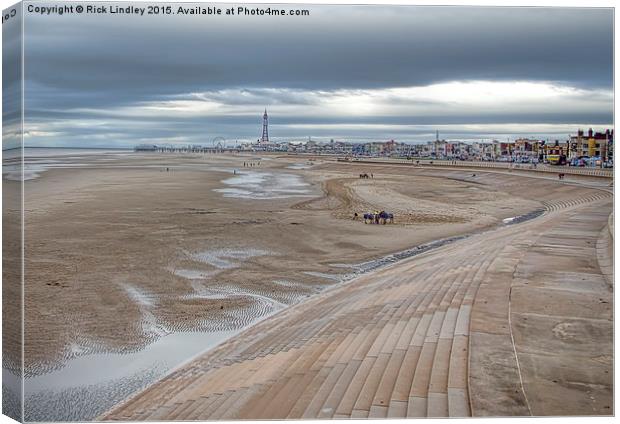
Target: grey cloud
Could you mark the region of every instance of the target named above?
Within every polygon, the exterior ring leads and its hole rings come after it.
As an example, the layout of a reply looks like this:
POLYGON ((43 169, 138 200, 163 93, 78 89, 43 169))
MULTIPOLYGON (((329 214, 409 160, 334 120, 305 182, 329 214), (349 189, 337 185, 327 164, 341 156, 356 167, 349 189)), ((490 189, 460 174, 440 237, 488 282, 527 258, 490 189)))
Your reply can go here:
POLYGON ((51 71, 36 77, 47 85, 64 89, 108 90, 166 94, 181 91, 203 91, 230 86, 241 87, 350 88, 420 85, 455 79, 528 79, 565 81, 609 87, 611 83, 612 10, 589 9, 378 7, 342 7, 308 6, 313 16, 278 21, 274 26, 264 19, 204 18, 177 17, 171 18, 122 18, 95 16, 42 17, 27 15, 28 33, 26 37, 28 76, 37 68, 51 71))
MULTIPOLYGON (((186 118, 123 118, 111 113, 115 108, 153 102, 187 98, 191 92, 233 107, 250 104, 312 106, 316 101, 297 93, 295 89, 330 91, 340 89, 370 89, 427 85, 445 81, 480 79, 498 81, 553 81, 577 87, 612 89, 613 10, 596 9, 368 6, 297 6, 311 11, 311 17, 286 18, 216 17, 150 17, 67 15, 61 16, 26 15, 26 104, 30 120, 48 125, 57 119, 88 122, 96 116, 75 110, 98 110, 118 126, 110 131, 129 143, 135 138, 155 137, 176 133, 199 141, 201 132, 234 137, 255 137, 262 110, 257 110, 256 119, 245 116, 186 118), (229 95, 226 89, 243 89, 244 96, 229 95)), ((298 136, 298 132, 286 128, 288 124, 314 122, 350 123, 355 122, 411 123, 530 122, 562 123, 583 122, 606 124, 612 121, 611 107, 609 113, 594 112, 498 113, 481 115, 474 110, 457 116, 405 116, 338 119, 329 116, 272 118, 274 125, 281 124, 286 136, 298 136)), ((89 130, 71 128, 65 138, 87 143, 89 130)), ((90 133, 103 137, 100 127, 90 133)), ((428 99, 429 107, 438 104, 428 99)))
MULTIPOLYGON (((21 77, 22 69, 22 63, 20 59, 22 51, 22 43, 21 22, 18 17, 12 17, 2 24, 2 30, 3 34, 2 65, 2 83, 3 95, 2 102, 3 138, 2 145, 3 149, 15 148, 21 145, 22 90, 22 81, 21 77)), ((19 15, 20 5, 14 7, 17 15, 19 15)))

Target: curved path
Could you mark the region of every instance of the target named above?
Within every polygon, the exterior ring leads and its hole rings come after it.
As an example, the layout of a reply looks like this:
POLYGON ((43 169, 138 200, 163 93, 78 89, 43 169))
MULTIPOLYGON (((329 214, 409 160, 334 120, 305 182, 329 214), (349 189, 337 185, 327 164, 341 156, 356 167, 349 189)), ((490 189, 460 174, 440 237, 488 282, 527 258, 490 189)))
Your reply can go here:
POLYGON ((363 276, 315 296, 252 327, 217 348, 183 366, 101 418, 105 420, 194 420, 288 418, 354 418, 595 414, 612 415, 612 262, 610 220, 612 194, 605 191, 590 191, 591 195, 546 203, 547 213, 533 220, 481 233, 363 276))

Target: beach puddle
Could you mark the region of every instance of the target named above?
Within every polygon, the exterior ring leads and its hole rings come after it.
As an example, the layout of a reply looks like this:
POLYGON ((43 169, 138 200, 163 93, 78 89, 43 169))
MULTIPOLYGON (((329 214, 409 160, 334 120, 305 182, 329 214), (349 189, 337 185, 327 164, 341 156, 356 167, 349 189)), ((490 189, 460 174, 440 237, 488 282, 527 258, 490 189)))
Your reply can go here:
POLYGON ((157 301, 155 297, 129 284, 123 284, 122 286, 128 294, 129 296, 138 306, 142 315, 142 318, 140 322, 142 331, 143 334, 152 340, 165 336, 171 333, 171 331, 158 323, 156 316, 152 313, 152 308, 156 306, 157 301))
POLYGON ((242 261, 245 261, 253 257, 269 255, 271 252, 261 249, 223 249, 207 250, 195 253, 187 254, 191 259, 198 262, 204 263, 219 269, 228 269, 238 267, 242 261))
POLYGON ((244 171, 239 173, 234 177, 223 180, 222 182, 229 187, 225 188, 215 189, 215 191, 221 193, 225 197, 245 199, 259 200, 280 199, 294 197, 304 197, 311 196, 310 185, 304 181, 300 176, 292 174, 280 174, 265 172, 244 171))
MULTIPOLYGON (((17 181, 25 181, 34 180, 41 177, 43 173, 51 169, 69 169, 100 168, 111 169, 134 168, 163 170, 166 165, 156 164, 140 164, 124 163, 114 164, 121 159, 137 158, 142 159, 151 159, 152 155, 141 155, 131 151, 115 151, 87 149, 33 149, 27 148, 24 153, 23 162, 23 179, 22 175, 22 159, 16 151, 11 155, 3 158, 3 167, 2 172, 4 180, 17 181)), ((204 165, 189 162, 166 167, 172 170, 186 169, 190 170, 205 169, 204 165)), ((220 171, 233 173, 232 168, 220 171)), ((217 167, 208 170, 218 171, 217 167)))
POLYGON ((82 168, 91 166, 90 164, 83 162, 69 162, 73 159, 83 159, 80 157, 72 157, 68 156, 63 158, 63 160, 47 159, 35 159, 25 158, 23 162, 23 180, 22 177, 22 167, 20 163, 10 164, 3 164, 2 173, 4 179, 12 181, 25 181, 34 180, 42 176, 40 175, 50 169, 67 169, 82 168))
POLYGON ((33 180, 39 178, 41 173, 46 170, 40 167, 38 168, 28 168, 24 167, 23 172, 23 179, 22 176, 22 169, 21 165, 4 165, 2 172, 4 179, 10 181, 24 181, 33 180))
MULTIPOLYGON (((119 284, 141 312, 142 317, 139 324, 143 333, 151 342, 141 349, 134 351, 84 354, 83 349, 75 343, 67 348, 77 355, 68 360, 59 368, 47 373, 28 377, 25 382, 26 421, 86 421, 94 419, 131 395, 158 380, 180 365, 209 350, 253 324, 272 315, 289 304, 276 297, 270 297, 268 293, 225 284, 205 284, 204 271, 166 269, 188 278, 193 289, 192 294, 175 298, 175 303, 188 298, 212 300, 229 300, 240 299, 245 306, 222 311, 221 316, 212 323, 209 330, 193 331, 182 331, 166 328, 159 323, 153 311, 166 298, 161 298, 130 283, 119 284)), ((240 265, 238 261, 270 253, 260 249, 218 249, 196 253, 196 259, 219 268, 227 268, 240 265)))
POLYGON ((127 353, 92 354, 69 360, 62 368, 49 373, 25 379, 25 393, 26 421, 83 421, 92 420, 132 394, 161 378, 184 360, 188 360, 214 347, 241 331, 237 330, 210 332, 187 332, 173 333, 158 339, 137 352, 127 353))
MULTIPOLYGON (((194 297, 197 298, 211 299, 215 300, 220 299, 224 299, 228 300, 236 298, 251 298, 253 302, 264 306, 268 309, 273 311, 284 308, 287 305, 265 294, 261 294, 254 290, 250 290, 235 286, 230 285, 226 286, 220 286, 204 287, 197 289, 194 297)), ((264 309, 262 306, 260 309, 264 309)))
POLYGON ((22 406, 21 396, 22 390, 22 380, 18 374, 7 368, 3 367, 2 372, 2 413, 11 417, 16 417, 21 416, 22 406))
POLYGON ((310 169, 313 165, 312 163, 295 163, 286 167, 287 169, 298 170, 310 169))
POLYGON ((171 300, 167 297, 162 298, 128 282, 119 285, 140 311, 141 318, 138 324, 142 334, 151 342, 143 348, 135 351, 100 353, 90 353, 75 342, 66 348, 75 355, 58 368, 45 374, 29 376, 25 381, 26 421, 87 421, 95 418, 134 393, 146 387, 164 376, 181 363, 209 350, 256 322, 266 318, 301 298, 292 296, 286 297, 270 296, 269 290, 248 289, 230 284, 206 283, 207 279, 221 270, 238 267, 245 261, 253 257, 272 254, 264 249, 221 248, 192 253, 184 252, 184 257, 214 267, 214 271, 191 269, 191 266, 180 268, 166 268, 166 270, 190 281, 193 293, 172 298, 175 303, 190 299, 221 300, 233 301, 239 298, 239 306, 222 310, 218 318, 211 322, 197 324, 197 330, 174 328, 168 328, 158 321, 154 311, 163 302, 171 300))
POLYGON ((196 280, 205 279, 214 274, 212 273, 214 272, 191 269, 178 269, 168 268, 166 269, 175 275, 190 280, 196 280))
POLYGON ((545 213, 545 209, 538 209, 533 211, 532 211, 525 214, 513 217, 503 219, 502 222, 505 225, 511 225, 524 222, 538 217, 545 213))
POLYGON ((223 270, 235 268, 239 267, 245 261, 253 257, 269 255, 273 253, 266 250, 249 248, 244 249, 225 248, 221 249, 214 249, 197 252, 183 252, 184 258, 213 268, 208 270, 192 268, 186 264, 182 267, 170 267, 164 268, 169 272, 177 276, 191 281, 196 280, 205 280, 215 276, 223 270))

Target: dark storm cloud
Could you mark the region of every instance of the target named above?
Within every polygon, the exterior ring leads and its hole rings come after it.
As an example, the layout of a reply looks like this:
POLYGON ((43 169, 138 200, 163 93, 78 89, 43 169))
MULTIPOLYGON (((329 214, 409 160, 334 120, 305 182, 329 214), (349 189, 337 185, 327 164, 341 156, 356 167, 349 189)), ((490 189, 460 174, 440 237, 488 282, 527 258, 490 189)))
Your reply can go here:
POLYGON ((285 19, 229 17, 155 17, 65 16, 55 17, 27 15, 27 62, 30 69, 49 70, 40 74, 36 80, 61 88, 90 90, 98 85, 114 92, 129 90, 137 94, 195 91, 231 86, 316 88, 371 87, 420 85, 455 79, 529 79, 563 81, 609 87, 612 79, 612 14, 610 10, 594 9, 480 8, 362 7, 308 6, 313 16, 285 19))
MULTIPOLYGON (((47 123, 65 113, 67 120, 105 120, 106 114, 118 124, 139 120, 145 124, 115 129, 127 137, 154 136, 162 129, 155 122, 177 125, 176 131, 194 137, 190 127, 236 139, 256 132, 256 124, 245 109, 235 113, 235 106, 262 105, 320 106, 319 97, 327 98, 337 90, 378 90, 399 87, 425 86, 451 81, 541 81, 589 90, 612 90, 612 9, 476 8, 443 7, 293 6, 310 10, 311 17, 279 18, 228 17, 71 15, 51 16, 26 15, 26 106, 32 123, 47 123), (214 117, 207 111, 201 117, 122 116, 122 109, 175 100, 210 101, 226 105, 234 119, 220 114, 214 117)), ((382 122, 404 123, 497 122, 610 122, 610 111, 592 110, 576 111, 550 110, 539 113, 512 110, 503 114, 480 114, 473 110, 446 117, 441 114, 413 118, 407 114, 381 118, 382 122)), ((377 118, 368 113, 346 119, 336 119, 328 113, 311 117, 290 113, 279 118, 282 125, 307 122, 374 122, 377 118)), ((419 97, 415 105, 435 107, 443 101, 419 97)), ((409 102, 405 97, 385 96, 395 105, 409 102)), ((84 136, 75 129, 62 134, 84 136)))

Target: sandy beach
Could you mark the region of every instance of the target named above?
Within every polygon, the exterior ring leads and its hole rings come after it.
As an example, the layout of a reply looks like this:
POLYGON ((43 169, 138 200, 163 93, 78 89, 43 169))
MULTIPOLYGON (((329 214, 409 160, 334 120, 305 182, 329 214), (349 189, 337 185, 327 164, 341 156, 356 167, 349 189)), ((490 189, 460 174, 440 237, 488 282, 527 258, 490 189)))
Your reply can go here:
MULTIPOLYGON (((61 156, 50 155, 27 158, 25 192, 25 367, 27 395, 30 381, 34 401, 54 390, 71 399, 78 387, 54 387, 54 378, 80 359, 137 354, 181 334, 192 334, 191 348, 171 357, 152 375, 138 365, 131 370, 134 380, 125 382, 109 402, 118 402, 169 370, 250 325, 356 275, 391 255, 436 240, 478 232, 508 224, 513 218, 541 210, 554 199, 595 194, 586 186, 559 185, 549 176, 522 177, 499 172, 339 163, 333 159, 267 155, 139 153, 93 153, 84 152, 61 156), (353 215, 382 209, 394 213, 394 224, 368 225, 353 215), (372 173, 373 178, 359 179, 360 173, 372 173)), ((30 409, 33 419, 89 419, 112 407, 104 404, 81 416, 75 411, 53 411, 51 406, 30 409)), ((17 211, 4 209, 5 222, 15 221, 17 211)), ((11 174, 5 172, 5 193, 10 193, 11 174)), ((109 381, 103 381, 102 390, 109 390, 109 381)), ((49 395, 46 402, 62 402, 49 395)), ((5 314, 18 311, 5 307, 5 314)))

